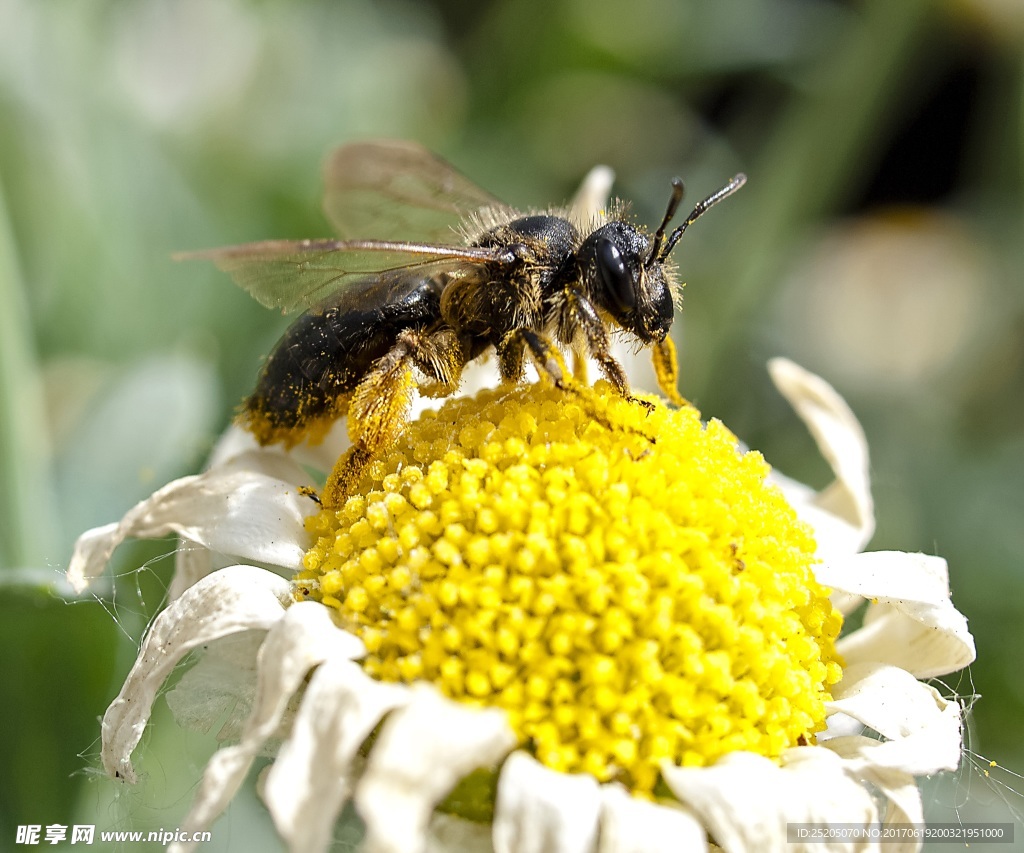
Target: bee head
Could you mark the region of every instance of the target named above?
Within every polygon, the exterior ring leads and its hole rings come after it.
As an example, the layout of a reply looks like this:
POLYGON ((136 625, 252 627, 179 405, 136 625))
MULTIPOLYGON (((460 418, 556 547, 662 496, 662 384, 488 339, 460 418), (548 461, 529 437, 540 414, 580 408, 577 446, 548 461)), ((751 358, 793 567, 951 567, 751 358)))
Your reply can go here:
POLYGON ((689 216, 666 237, 665 231, 675 214, 683 196, 683 183, 679 178, 673 179, 673 191, 664 217, 653 238, 649 239, 635 228, 622 221, 612 221, 593 232, 584 242, 580 250, 580 258, 585 267, 592 270, 592 296, 614 318, 618 325, 635 335, 644 345, 663 341, 672 325, 674 314, 672 289, 665 268, 665 262, 686 229, 710 207, 738 190, 747 180, 742 173, 737 175, 724 187, 697 204, 689 216))
POLYGON ((650 239, 627 223, 617 220, 608 223, 589 235, 579 250, 578 258, 587 275, 591 299, 615 320, 616 324, 633 334, 645 345, 663 340, 671 325, 674 311, 671 291, 660 262, 648 267, 644 260, 650 250, 650 239))

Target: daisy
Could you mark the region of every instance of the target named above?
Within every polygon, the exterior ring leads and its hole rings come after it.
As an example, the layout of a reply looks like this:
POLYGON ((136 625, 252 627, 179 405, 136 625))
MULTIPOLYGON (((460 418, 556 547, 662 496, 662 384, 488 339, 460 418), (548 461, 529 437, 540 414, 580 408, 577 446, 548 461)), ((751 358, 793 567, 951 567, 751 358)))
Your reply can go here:
POLYGON ((170 483, 116 523, 81 536, 67 575, 79 591, 100 574, 120 541, 177 534, 184 542, 168 606, 154 621, 120 693, 103 716, 101 756, 105 772, 131 785, 138 780, 132 761, 158 692, 173 668, 194 650, 205 649, 166 699, 181 724, 206 725, 228 713, 227 744, 210 758, 183 829, 208 829, 236 792, 259 755, 275 752, 260 793, 289 850, 325 850, 343 806, 351 800, 365 826, 365 850, 590 851, 807 849, 786 839, 788 823, 920 823, 924 819, 915 777, 957 768, 961 751, 961 708, 923 680, 958 670, 974 660, 974 641, 950 598, 946 563, 939 557, 898 552, 861 552, 874 527, 865 436, 848 407, 826 382, 779 358, 769 365, 773 381, 807 425, 836 478, 820 493, 771 471, 759 453, 744 450, 723 424, 648 397, 652 412, 618 398, 605 383, 564 393, 541 383, 452 400, 413 423, 393 450, 367 467, 359 488, 339 510, 322 510, 303 489, 313 485, 296 455, 257 447, 236 429, 228 433, 207 472, 170 483), (843 615, 864 607, 862 626, 841 635, 843 615))

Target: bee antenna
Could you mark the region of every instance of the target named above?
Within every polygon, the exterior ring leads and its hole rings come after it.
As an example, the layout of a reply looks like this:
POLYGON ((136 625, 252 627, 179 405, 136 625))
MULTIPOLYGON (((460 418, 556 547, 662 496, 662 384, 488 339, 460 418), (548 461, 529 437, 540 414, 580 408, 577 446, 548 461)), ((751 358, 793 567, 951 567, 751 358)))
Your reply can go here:
POLYGON ((684 191, 684 185, 682 180, 677 177, 672 180, 673 191, 665 215, 654 236, 650 252, 643 266, 648 267, 657 259, 664 237, 667 226, 674 216, 683 197, 684 191))
MULTIPOLYGON (((670 235, 657 259, 660 263, 665 260, 688 227, 715 204, 733 194, 745 184, 747 179, 745 174, 739 173, 731 179, 728 184, 698 203, 686 220, 679 225, 670 235)), ((655 237, 656 243, 663 230, 659 228, 659 233, 655 237)))

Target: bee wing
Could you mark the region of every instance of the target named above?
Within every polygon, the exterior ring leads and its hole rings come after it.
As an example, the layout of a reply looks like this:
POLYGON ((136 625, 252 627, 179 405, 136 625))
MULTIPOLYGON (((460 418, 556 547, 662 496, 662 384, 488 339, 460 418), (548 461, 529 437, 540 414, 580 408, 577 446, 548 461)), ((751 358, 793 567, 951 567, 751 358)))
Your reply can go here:
POLYGON ((458 274, 485 263, 509 263, 514 257, 504 250, 496 248, 449 246, 381 241, 298 240, 273 240, 174 255, 176 260, 210 260, 264 306, 281 309, 285 313, 317 307, 343 289, 368 280, 400 289, 414 272, 420 279, 443 272, 458 274))
POLYGON ((469 215, 482 208, 507 208, 501 202, 477 186, 448 163, 415 143, 391 140, 376 140, 345 145, 335 150, 326 162, 324 212, 340 236, 347 238, 397 239, 430 242, 450 241, 459 224, 469 215))

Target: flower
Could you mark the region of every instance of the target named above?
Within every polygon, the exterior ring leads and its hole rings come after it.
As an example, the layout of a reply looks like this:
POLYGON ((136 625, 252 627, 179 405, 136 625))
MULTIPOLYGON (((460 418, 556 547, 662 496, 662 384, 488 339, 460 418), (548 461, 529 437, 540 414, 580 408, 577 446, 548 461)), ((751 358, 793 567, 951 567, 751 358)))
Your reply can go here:
POLYGON ((159 688, 177 663, 194 649, 207 649, 166 698, 180 722, 207 722, 235 705, 226 733, 236 741, 214 753, 183 828, 204 829, 221 813, 261 751, 282 742, 260 793, 291 850, 323 850, 345 801, 353 800, 366 826, 366 850, 421 850, 428 839, 457 850, 702 850, 711 841, 728 851, 786 848, 787 822, 921 822, 923 809, 914 777, 957 767, 961 748, 961 707, 921 680, 963 668, 975 655, 966 621, 950 602, 946 564, 938 557, 897 552, 860 553, 873 528, 865 437, 848 407, 828 384, 784 359, 771 362, 772 379, 803 418, 837 477, 820 493, 771 472, 715 421, 703 426, 693 409, 643 411, 597 390, 560 393, 538 386, 453 401, 409 430, 397 448, 365 471, 364 493, 328 514, 302 493, 309 477, 290 453, 253 447, 233 430, 207 472, 169 484, 114 524, 82 535, 67 574, 78 589, 98 575, 120 540, 176 533, 188 542, 167 607, 155 620, 119 695, 103 717, 102 763, 108 774, 134 783, 133 755, 159 688), (839 618, 867 600, 862 626, 836 639, 839 618), (282 568, 292 579, 245 563, 216 568, 220 556, 282 568))
POLYGON ((623 782, 634 793, 652 794, 664 760, 698 767, 739 749, 774 756, 823 729, 828 689, 842 674, 833 645, 842 619, 813 577, 814 540, 776 488, 764 485, 767 467, 759 453, 737 454, 736 439, 716 420, 704 425, 695 409, 641 408, 602 383, 567 394, 551 386, 533 385, 464 397, 422 417, 373 469, 340 511, 326 509, 306 525, 318 538, 295 578, 300 594, 334 608, 339 623, 364 640, 363 669, 381 681, 431 682, 452 699, 505 710, 516 736, 549 768, 623 782))

